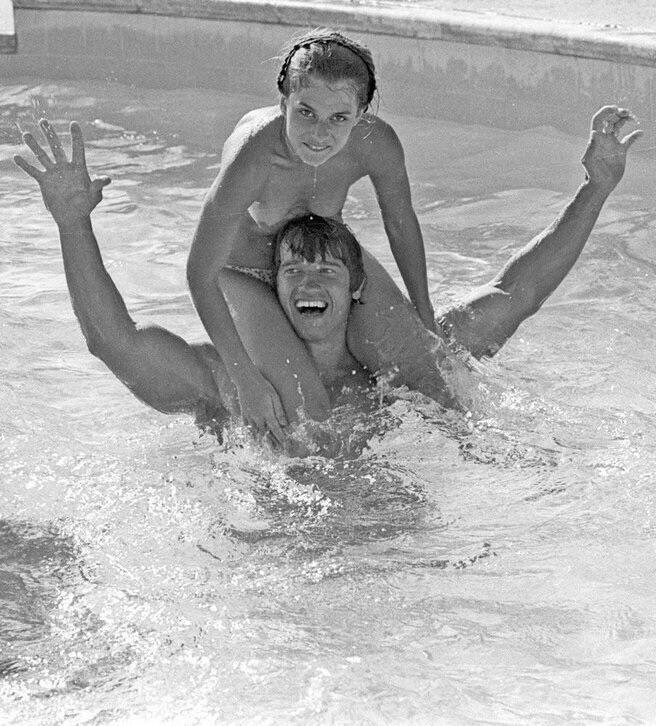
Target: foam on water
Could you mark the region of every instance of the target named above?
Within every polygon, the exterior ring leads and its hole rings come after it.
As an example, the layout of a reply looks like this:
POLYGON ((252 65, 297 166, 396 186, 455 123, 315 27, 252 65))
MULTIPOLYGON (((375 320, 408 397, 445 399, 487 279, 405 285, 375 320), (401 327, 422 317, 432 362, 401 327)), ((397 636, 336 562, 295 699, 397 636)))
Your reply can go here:
MULTIPOLYGON (((62 130, 72 117, 82 121, 92 168, 115 179, 94 219, 106 262, 136 319, 165 325, 191 340, 203 335, 185 289, 184 263, 204 192, 216 173, 217 151, 232 122, 257 101, 239 96, 208 98, 199 92, 150 92, 118 87, 61 86, 27 83, 1 91, 0 204, 3 258, 0 262, 0 469, 2 476, 0 534, 0 715, 7 724, 258 723, 613 722, 648 723, 656 705, 653 472, 656 466, 653 276, 656 262, 649 243, 654 217, 648 197, 636 194, 632 171, 612 200, 575 272, 539 314, 524 326, 496 360, 458 373, 457 385, 470 406, 467 414, 448 412, 407 392, 367 417, 345 406, 321 433, 324 448, 305 458, 283 455, 258 446, 239 427, 230 429, 222 446, 183 417, 167 417, 148 410, 89 355, 69 307, 55 233, 34 186, 10 161, 19 144, 18 131, 46 112, 62 130)), ((407 146, 416 203, 427 241, 430 283, 437 303, 448 301, 489 277, 509 255, 549 221, 572 192, 583 141, 539 129, 514 137, 510 132, 395 118, 395 125, 407 146), (451 139, 466 137, 470 143, 457 155, 451 139), (431 149, 412 145, 419 128, 431 149)), ((391 263, 372 193, 361 183, 351 193, 346 214, 359 237, 384 260, 391 263)))

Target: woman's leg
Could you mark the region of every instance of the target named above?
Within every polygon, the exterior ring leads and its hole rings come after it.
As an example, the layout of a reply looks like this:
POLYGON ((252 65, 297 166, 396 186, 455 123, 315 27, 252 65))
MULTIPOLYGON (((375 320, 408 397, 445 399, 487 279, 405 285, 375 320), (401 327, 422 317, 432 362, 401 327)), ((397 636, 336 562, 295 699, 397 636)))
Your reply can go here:
POLYGON ((363 304, 353 304, 349 321, 347 337, 349 349, 356 359, 374 373, 387 379, 394 385, 406 385, 442 403, 453 403, 439 367, 445 355, 444 343, 425 328, 413 306, 403 295, 383 266, 370 254, 363 249, 364 264, 367 280, 362 296, 363 304))
POLYGON ((307 350, 292 328, 279 303, 274 290, 264 283, 238 271, 224 269, 221 274, 221 285, 242 341, 253 363, 274 387, 280 396, 286 415, 290 421, 296 420, 298 408, 303 408, 306 414, 316 420, 324 420, 330 413, 330 404, 328 394, 320 379, 313 361, 307 350))

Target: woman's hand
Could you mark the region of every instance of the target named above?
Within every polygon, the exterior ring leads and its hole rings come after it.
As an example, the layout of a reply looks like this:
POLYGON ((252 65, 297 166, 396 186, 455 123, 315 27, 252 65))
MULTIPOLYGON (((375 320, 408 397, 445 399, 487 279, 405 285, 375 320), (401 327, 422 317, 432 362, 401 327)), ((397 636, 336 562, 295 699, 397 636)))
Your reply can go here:
POLYGON ((435 313, 432 305, 429 301, 420 307, 417 304, 416 309, 423 324, 431 332, 437 334, 437 327, 435 317, 435 313))
POLYGON ((23 133, 23 141, 32 151, 44 168, 40 170, 18 155, 14 157, 16 164, 38 182, 46 206, 59 226, 66 227, 88 218, 91 212, 102 199, 102 189, 112 181, 107 177, 90 180, 86 164, 84 144, 81 129, 75 121, 70 124, 70 130, 72 141, 72 153, 70 163, 67 159, 58 136, 50 124, 46 119, 42 119, 39 124, 49 144, 54 161, 50 157, 30 133, 23 133))
POLYGON ((284 429, 288 423, 279 395, 270 382, 254 368, 254 375, 234 377, 233 380, 237 389, 242 417, 245 423, 257 434, 263 436, 270 434, 276 443, 282 446, 287 439, 284 429))
POLYGON ((594 116, 592 120, 590 141, 581 160, 591 183, 598 186, 608 193, 614 189, 621 179, 625 169, 626 155, 629 148, 642 134, 642 130, 636 130, 620 140, 617 134, 623 125, 634 118, 628 110, 614 106, 604 106, 594 116))

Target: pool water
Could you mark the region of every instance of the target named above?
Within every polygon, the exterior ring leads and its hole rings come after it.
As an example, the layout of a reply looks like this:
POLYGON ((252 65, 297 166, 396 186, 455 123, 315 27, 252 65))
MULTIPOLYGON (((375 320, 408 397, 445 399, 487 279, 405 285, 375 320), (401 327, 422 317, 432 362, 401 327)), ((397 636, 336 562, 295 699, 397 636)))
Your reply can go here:
MULTIPOLYGON (((105 261, 136 320, 161 324, 192 341, 204 338, 184 283, 185 260, 204 193, 217 171, 220 145, 241 112, 270 100, 245 96, 25 81, 0 89, 0 472, 0 722, 11 724, 214 724, 650 723, 656 710, 656 493, 656 330, 653 154, 645 137, 574 271, 536 317, 525 323, 496 359, 459 376, 457 385, 469 412, 453 414, 406 393, 368 417, 344 406, 324 433, 330 446, 298 459, 259 447, 236 425, 227 432, 225 445, 199 433, 189 418, 164 416, 141 405, 87 350, 68 301, 55 231, 34 184, 10 160, 20 149, 20 133, 45 114, 63 131, 74 117, 82 123, 91 168, 114 178, 94 219, 105 261)), ((438 308, 492 276, 510 255, 553 219, 580 182, 584 140, 546 127, 512 131, 423 119, 391 118, 406 146, 414 197, 426 241, 431 293, 438 308)), ((362 181, 347 200, 346 218, 362 241, 393 269, 372 191, 362 181)))

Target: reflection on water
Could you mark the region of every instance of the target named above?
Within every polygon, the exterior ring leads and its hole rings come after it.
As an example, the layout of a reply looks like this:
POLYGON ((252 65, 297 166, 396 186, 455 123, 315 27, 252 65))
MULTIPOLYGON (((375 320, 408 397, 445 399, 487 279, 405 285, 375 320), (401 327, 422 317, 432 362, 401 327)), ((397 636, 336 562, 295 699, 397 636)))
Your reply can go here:
MULTIPOLYGON (((346 406, 315 435, 323 444, 308 457, 285 456, 256 446, 239 427, 230 429, 222 446, 183 417, 167 417, 145 409, 88 353, 69 306, 53 227, 32 184, 10 161, 19 148, 19 131, 45 113, 63 130, 71 117, 82 121, 92 167, 114 178, 94 221, 107 264, 136 319, 160 323, 191 340, 203 336, 185 288, 184 263, 202 198, 216 172, 219 146, 235 119, 258 101, 240 96, 207 98, 199 92, 150 92, 124 88, 60 87, 27 83, 3 89, 0 99, 0 237, 0 417, 0 715, 4 723, 365 723, 506 722, 517 723, 649 723, 656 706, 653 472, 655 468, 654 269, 652 199, 637 193, 632 170, 607 209, 576 271, 537 317, 525 324, 497 360, 460 373, 456 384, 469 411, 455 414, 407 393, 365 416, 346 406)), ((416 203, 426 236, 431 288, 437 302, 448 301, 492 275, 511 253, 553 218, 579 179, 576 165, 583 141, 540 129, 520 134, 398 118, 394 123, 407 146, 416 203), (411 144, 416 135, 432 139, 430 153, 411 144), (469 139, 456 156, 450 138, 469 139), (528 149, 534 168, 526 184, 528 149), (571 157, 571 168, 553 161, 571 157)), ((391 262, 370 188, 358 183, 345 211, 356 232, 385 262, 391 262)), ((645 190, 655 188, 643 162, 635 160, 645 190)))

